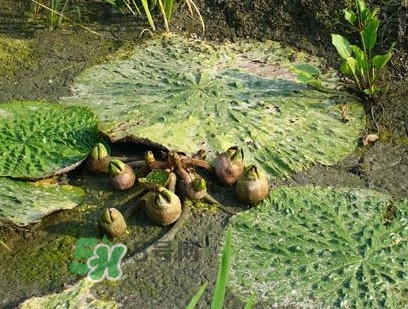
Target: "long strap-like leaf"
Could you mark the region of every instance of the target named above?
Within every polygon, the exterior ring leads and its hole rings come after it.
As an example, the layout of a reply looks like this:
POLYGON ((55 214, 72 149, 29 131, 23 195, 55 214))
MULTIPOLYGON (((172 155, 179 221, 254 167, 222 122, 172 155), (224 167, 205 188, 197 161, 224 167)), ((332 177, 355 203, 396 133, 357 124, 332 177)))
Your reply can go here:
POLYGON ((222 309, 223 304, 224 300, 227 283, 231 256, 232 252, 231 237, 231 227, 228 227, 227 231, 226 240, 223 248, 222 255, 222 259, 221 263, 219 267, 218 274, 215 287, 214 295, 211 306, 211 309, 222 309))

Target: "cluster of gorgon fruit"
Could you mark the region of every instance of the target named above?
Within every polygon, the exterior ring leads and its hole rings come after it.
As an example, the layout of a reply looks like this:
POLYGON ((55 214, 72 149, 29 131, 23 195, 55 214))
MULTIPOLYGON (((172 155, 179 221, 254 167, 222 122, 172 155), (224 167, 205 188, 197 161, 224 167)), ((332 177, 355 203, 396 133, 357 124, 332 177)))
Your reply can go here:
MULTIPOLYGON (((181 152, 167 152, 163 160, 156 160, 151 151, 146 152, 144 160, 124 162, 117 158, 111 157, 103 144, 98 144, 92 151, 85 162, 87 169, 94 173, 108 173, 110 183, 115 189, 123 191, 128 190, 136 185, 147 191, 140 200, 146 205, 146 214, 153 223, 164 226, 174 223, 179 217, 182 211, 182 203, 179 195, 190 200, 202 200, 221 205, 208 194, 206 182, 204 178, 196 172, 196 167, 209 170, 213 169, 216 176, 220 183, 224 185, 235 185, 235 190, 239 200, 251 206, 255 205, 264 199, 269 194, 269 187, 267 179, 263 172, 255 165, 249 165, 245 167, 243 150, 235 145, 216 157, 213 168, 205 159, 205 151, 200 151, 191 157, 181 152)), ((115 208, 107 208, 100 215, 99 226, 109 237, 117 237, 124 233, 127 227, 125 220, 121 212, 115 208)))

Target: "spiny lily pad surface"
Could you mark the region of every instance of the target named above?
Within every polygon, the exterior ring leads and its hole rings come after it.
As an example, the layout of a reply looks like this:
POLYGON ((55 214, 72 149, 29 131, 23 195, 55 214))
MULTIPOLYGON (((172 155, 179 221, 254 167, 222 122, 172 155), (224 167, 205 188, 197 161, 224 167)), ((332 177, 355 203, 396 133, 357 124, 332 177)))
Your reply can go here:
POLYGON ((59 104, 39 102, 9 102, 0 105, 0 176, 8 176, 18 178, 38 179, 53 175, 78 163, 85 159, 95 144, 99 141, 98 122, 96 117, 88 108, 80 107, 66 107, 59 104))
POLYGON ((273 191, 267 200, 257 207, 234 216, 231 221, 233 240, 233 255, 230 287, 239 295, 247 295, 252 291, 260 299, 276 307, 291 305, 307 308, 408 308, 407 294, 408 290, 408 224, 407 220, 408 202, 404 201, 394 205, 390 196, 373 191, 358 189, 323 189, 307 186, 308 187, 281 188, 273 191))
POLYGON ((40 182, 31 182, 15 180, 4 177, 0 177, 0 219, 4 219, 12 222, 17 225, 22 226, 39 221, 45 216, 55 211, 63 209, 71 209, 75 207, 81 202, 85 192, 80 188, 68 185, 48 184, 44 184, 40 182))
POLYGON ((48 308, 69 309, 77 308, 100 309, 114 309, 118 308, 117 304, 114 301, 97 299, 91 292, 91 289, 94 284, 85 278, 62 292, 39 297, 34 297, 27 300, 18 307, 24 309, 48 308))
POLYGON ((217 45, 169 35, 146 41, 129 59, 112 61, 89 69, 79 76, 74 87, 75 96, 63 98, 63 103, 89 106, 98 116, 102 122, 101 129, 114 141, 130 134, 158 143, 172 150, 179 150, 192 153, 203 147, 207 150, 209 160, 214 159, 216 152, 221 152, 234 145, 240 146, 246 149, 247 162, 258 163, 272 176, 286 176, 292 172, 304 169, 317 162, 331 164, 344 157, 354 149, 364 124, 364 113, 362 107, 352 104, 347 124, 341 120, 339 101, 326 94, 309 89, 304 85, 295 82, 296 78, 289 69, 293 62, 310 62, 316 64, 317 60, 282 47, 276 42, 254 43, 243 42, 217 45))

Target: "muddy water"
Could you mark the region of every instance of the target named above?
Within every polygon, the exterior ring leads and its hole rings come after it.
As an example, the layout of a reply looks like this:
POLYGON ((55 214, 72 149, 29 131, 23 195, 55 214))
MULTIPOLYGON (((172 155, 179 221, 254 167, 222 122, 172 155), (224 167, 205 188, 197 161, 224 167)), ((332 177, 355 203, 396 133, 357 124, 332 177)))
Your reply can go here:
MULTIPOLYGON (((212 296, 213 284, 216 276, 221 237, 230 216, 221 212, 207 209, 193 209, 187 224, 180 230, 173 242, 170 261, 165 261, 159 256, 151 255, 148 260, 133 264, 126 269, 126 279, 114 284, 106 281, 94 287, 92 293, 100 299, 113 299, 126 308, 183 308, 204 281, 211 282, 198 308, 208 308, 212 296), (198 258, 180 258, 177 248, 179 242, 187 242, 199 251, 198 258)), ((99 36, 77 27, 68 27, 52 32, 28 23, 26 16, 16 12, 7 14, 3 11, 1 17, 1 27, 3 35, 17 37, 27 45, 30 61, 20 61, 21 65, 16 68, 6 67, 0 74, 0 102, 15 100, 55 100, 68 94, 73 78, 86 67, 104 60, 121 46, 133 43, 107 39, 106 35, 137 42, 134 32, 112 19, 109 26, 98 24, 92 26, 106 37, 99 36), (19 34, 13 33, 18 25, 19 34)), ((47 219, 43 224, 26 229, 12 232, 2 229, 3 233, 8 239, 13 252, 9 253, 1 247, 0 288, 2 292, 0 308, 12 308, 26 298, 63 290, 66 286, 82 278, 70 272, 68 267, 73 258, 60 252, 74 252, 77 237, 92 237, 96 232, 95 220, 101 206, 98 202, 104 200, 109 193, 101 179, 85 179, 99 190, 82 207, 70 212, 59 213, 47 219)), ((407 148, 404 138, 394 139, 388 137, 366 148, 358 147, 354 153, 334 166, 316 166, 305 172, 295 174, 292 178, 273 183, 273 187, 284 185, 313 184, 323 186, 341 186, 368 188, 391 194, 397 199, 406 197, 408 188, 408 163, 407 148)), ((395 106, 389 114, 388 128, 397 128, 400 135, 404 135, 404 122, 407 118, 402 115, 400 106, 403 102, 404 93, 395 92, 396 99, 387 106, 395 106), (393 119, 400 119, 398 123, 393 123, 393 119)), ((212 190, 216 198, 228 205, 241 207, 234 199, 232 193, 213 185, 212 190)), ((228 294, 225 308, 242 308, 243 304, 234 295, 228 294)), ((154 240, 166 230, 141 228, 139 232, 154 240)), ((72 175, 72 181, 84 181, 85 175, 79 173, 72 175)), ((229 14, 243 18, 242 12, 229 8, 229 14)), ((244 31, 242 19, 236 22, 238 33, 244 31)), ((225 22, 213 24, 212 29, 221 29, 225 22)), ((223 34, 231 34, 231 29, 223 28, 223 34)), ((111 195, 112 200, 120 199, 121 195, 111 195)), ((268 306, 260 304, 260 308, 268 306)))

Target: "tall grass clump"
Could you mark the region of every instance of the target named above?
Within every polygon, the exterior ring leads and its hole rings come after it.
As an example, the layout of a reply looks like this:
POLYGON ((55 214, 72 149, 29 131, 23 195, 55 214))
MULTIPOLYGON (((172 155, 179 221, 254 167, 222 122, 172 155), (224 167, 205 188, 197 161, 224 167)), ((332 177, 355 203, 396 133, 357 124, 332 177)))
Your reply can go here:
POLYGON ((64 16, 64 12, 68 4, 69 0, 65 0, 63 3, 61 0, 50 0, 46 1, 38 0, 40 1, 34 0, 30 0, 34 3, 35 7, 34 10, 38 12, 40 8, 45 8, 48 12, 48 16, 47 16, 49 28, 51 30, 53 30, 61 26, 62 21, 64 16))
MULTIPOLYGON (((163 20, 164 27, 167 32, 171 31, 169 27, 174 9, 175 0, 137 0, 104 0, 113 6, 122 10, 123 11, 127 11, 136 16, 140 16, 144 15, 147 19, 149 24, 152 31, 156 31, 157 29, 153 16, 154 10, 158 9, 163 20)), ((205 25, 203 19, 197 6, 193 0, 182 0, 187 7, 192 17, 197 13, 203 32, 205 31, 205 25)))

